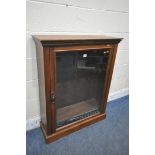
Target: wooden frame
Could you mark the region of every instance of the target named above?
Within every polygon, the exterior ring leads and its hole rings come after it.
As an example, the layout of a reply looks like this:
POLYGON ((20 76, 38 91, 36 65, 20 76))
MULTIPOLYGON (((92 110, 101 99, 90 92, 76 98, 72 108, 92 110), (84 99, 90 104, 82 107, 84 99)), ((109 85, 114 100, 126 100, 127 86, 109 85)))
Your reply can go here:
POLYGON ((120 38, 115 38, 105 39, 101 37, 102 39, 95 39, 91 36, 92 39, 83 40, 79 40, 73 39, 76 38, 75 35, 72 40, 65 40, 64 35, 61 40, 54 40, 54 36, 50 37, 53 39, 49 40, 50 36, 46 37, 47 36, 33 36, 37 46, 37 63, 38 67, 39 85, 40 108, 41 114, 41 128, 43 132, 46 142, 47 143, 49 143, 57 139, 75 131, 79 130, 79 129, 96 122, 105 118, 106 116, 105 110, 112 76, 114 65, 117 49, 118 42, 122 41, 121 40, 120 38), (78 51, 81 50, 85 50, 88 49, 110 49, 109 57, 106 72, 103 91, 103 96, 102 101, 99 108, 100 112, 100 113, 96 114, 67 125, 59 128, 56 128, 56 110, 55 101, 51 101, 51 95, 55 94, 56 84, 56 53, 58 52, 62 52, 74 50, 78 51))

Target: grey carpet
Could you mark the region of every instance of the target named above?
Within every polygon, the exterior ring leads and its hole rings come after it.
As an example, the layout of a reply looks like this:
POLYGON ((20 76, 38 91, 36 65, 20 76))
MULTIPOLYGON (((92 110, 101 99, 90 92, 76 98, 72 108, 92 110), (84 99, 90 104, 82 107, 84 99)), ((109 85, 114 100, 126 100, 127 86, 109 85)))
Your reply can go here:
POLYGON ((80 130, 60 139, 54 142, 46 145, 40 128, 35 129, 30 131, 26 133, 26 147, 27 155, 128 155, 129 153, 129 96, 125 96, 125 97, 109 102, 107 106, 107 118, 104 120, 96 123, 80 130))

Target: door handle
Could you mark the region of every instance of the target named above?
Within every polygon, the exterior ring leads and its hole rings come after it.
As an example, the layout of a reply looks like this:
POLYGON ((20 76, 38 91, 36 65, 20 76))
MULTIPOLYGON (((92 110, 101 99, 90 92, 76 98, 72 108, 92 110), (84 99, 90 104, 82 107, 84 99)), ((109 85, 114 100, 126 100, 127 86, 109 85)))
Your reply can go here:
POLYGON ((54 94, 51 94, 51 102, 54 103, 56 98, 54 94))

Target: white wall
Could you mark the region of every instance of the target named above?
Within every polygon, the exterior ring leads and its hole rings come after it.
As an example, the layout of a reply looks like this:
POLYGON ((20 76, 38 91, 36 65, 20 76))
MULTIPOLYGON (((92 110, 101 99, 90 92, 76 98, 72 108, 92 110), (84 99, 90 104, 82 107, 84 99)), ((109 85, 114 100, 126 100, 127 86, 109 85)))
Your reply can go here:
POLYGON ((32 120, 36 117, 39 118, 39 108, 38 85, 37 69, 36 60, 36 50, 34 42, 31 36, 33 34, 81 34, 85 33, 92 34, 104 34, 108 35, 113 36, 123 37, 124 39, 119 45, 118 52, 115 65, 113 77, 110 90, 110 94, 116 94, 116 92, 121 92, 128 89, 128 69, 129 65, 128 56, 128 0, 27 0, 27 28, 26 32, 27 36, 26 41, 27 51, 26 55, 27 73, 26 86, 27 84, 27 97, 26 95, 27 103, 27 120, 32 120))

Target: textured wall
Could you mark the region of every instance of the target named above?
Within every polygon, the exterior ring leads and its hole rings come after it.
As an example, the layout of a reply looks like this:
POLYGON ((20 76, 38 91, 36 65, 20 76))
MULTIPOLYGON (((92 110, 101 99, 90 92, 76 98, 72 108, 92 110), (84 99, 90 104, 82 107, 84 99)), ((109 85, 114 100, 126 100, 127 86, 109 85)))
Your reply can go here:
POLYGON ((66 0, 27 0, 27 31, 26 29, 27 36, 26 41, 27 51, 26 55, 27 73, 26 81, 27 91, 27 97, 26 95, 27 103, 27 119, 29 119, 39 115, 39 108, 38 85, 37 69, 36 60, 36 50, 34 42, 31 36, 33 34, 77 34, 81 33, 95 34, 104 34, 108 35, 113 36, 123 37, 124 39, 119 45, 114 71, 110 92, 112 93, 128 88, 128 40, 128 0, 66 0))

